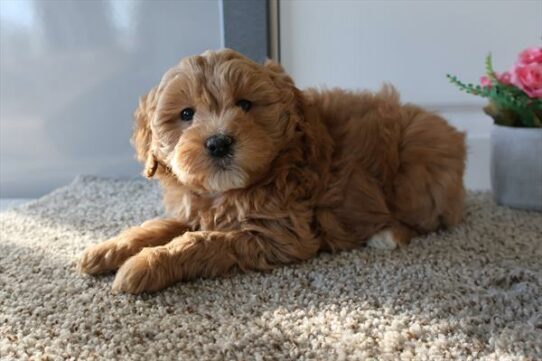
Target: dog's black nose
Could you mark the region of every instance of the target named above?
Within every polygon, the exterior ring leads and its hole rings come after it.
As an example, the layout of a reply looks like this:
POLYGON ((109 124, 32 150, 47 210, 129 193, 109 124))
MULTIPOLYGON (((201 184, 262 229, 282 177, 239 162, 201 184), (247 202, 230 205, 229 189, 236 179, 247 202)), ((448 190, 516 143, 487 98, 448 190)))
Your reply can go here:
POLYGON ((206 140, 205 145, 209 153, 212 157, 221 158, 231 154, 231 150, 233 142, 232 138, 226 135, 221 134, 217 134, 210 137, 206 140))

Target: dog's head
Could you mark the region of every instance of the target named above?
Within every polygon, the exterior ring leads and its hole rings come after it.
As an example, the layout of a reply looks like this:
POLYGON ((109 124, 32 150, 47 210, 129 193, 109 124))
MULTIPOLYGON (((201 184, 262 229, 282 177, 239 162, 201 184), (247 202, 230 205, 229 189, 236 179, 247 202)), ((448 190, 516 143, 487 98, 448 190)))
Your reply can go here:
POLYGON ((267 173, 273 161, 293 136, 299 116, 299 93, 292 81, 278 64, 269 61, 262 66, 231 50, 226 50, 214 52, 208 51, 199 56, 185 58, 176 66, 166 72, 159 85, 142 98, 135 114, 136 124, 132 140, 137 152, 138 158, 146 164, 145 174, 152 177, 158 166, 170 170, 180 182, 199 192, 221 192, 248 187, 267 173))

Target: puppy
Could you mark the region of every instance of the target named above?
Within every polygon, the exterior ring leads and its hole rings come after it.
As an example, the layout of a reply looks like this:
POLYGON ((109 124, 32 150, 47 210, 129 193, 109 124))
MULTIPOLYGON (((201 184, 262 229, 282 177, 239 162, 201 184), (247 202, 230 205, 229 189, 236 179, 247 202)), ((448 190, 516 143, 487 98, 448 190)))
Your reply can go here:
POLYGON ((228 49, 185 58, 166 73, 159 84, 140 100, 132 140, 139 160, 145 164, 145 176, 159 179, 163 189, 164 204, 169 218, 151 220, 85 250, 78 265, 83 273, 94 274, 117 270, 113 291, 135 293, 157 291, 179 281, 224 275, 233 270, 268 270, 274 266, 307 260, 322 250, 337 252, 367 245, 388 249, 407 245, 413 236, 456 225, 461 220, 464 201, 463 177, 466 153, 464 136, 437 115, 410 104, 401 105, 398 94, 390 85, 376 93, 335 90, 298 90, 279 64, 270 62, 260 65, 228 49))

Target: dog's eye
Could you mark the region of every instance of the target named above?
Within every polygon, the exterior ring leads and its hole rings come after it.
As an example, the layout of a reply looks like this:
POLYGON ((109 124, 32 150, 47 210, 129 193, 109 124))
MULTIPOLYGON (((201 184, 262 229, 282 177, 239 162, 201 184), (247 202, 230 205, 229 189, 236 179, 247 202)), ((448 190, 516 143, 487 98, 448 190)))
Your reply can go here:
POLYGON ((192 108, 185 108, 180 112, 179 117, 182 121, 190 121, 193 119, 195 112, 192 108))
POLYGON ((248 112, 251 108, 253 103, 245 99, 241 99, 235 104, 238 106, 245 112, 248 112))

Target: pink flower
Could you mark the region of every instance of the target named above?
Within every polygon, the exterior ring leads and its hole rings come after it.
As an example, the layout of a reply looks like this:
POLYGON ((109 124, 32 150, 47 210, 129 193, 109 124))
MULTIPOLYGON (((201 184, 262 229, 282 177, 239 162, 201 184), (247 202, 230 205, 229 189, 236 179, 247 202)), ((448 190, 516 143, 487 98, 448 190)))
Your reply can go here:
POLYGON ((542 64, 542 48, 535 47, 531 47, 526 49, 519 54, 518 61, 519 64, 526 65, 534 63, 542 64))
POLYGON ((502 84, 506 85, 510 85, 512 83, 511 76, 510 72, 507 71, 503 73, 499 75, 500 74, 496 74, 497 76, 498 81, 502 84))
MULTIPOLYGON (((497 81, 501 84, 514 86, 521 90, 531 98, 542 98, 542 48, 538 47, 532 47, 524 50, 518 55, 518 60, 510 70, 500 74, 495 72, 494 75, 497 81)), ((480 79, 480 84, 482 87, 490 89, 492 85, 492 80, 487 76, 482 76, 480 79)))
POLYGON ((483 76, 481 77, 480 78, 480 83, 482 87, 486 87, 490 88, 491 86, 491 81, 487 76, 483 76))
POLYGON ((513 71, 511 79, 513 84, 514 84, 532 98, 542 98, 542 63, 532 63, 527 65, 517 65, 513 71))

